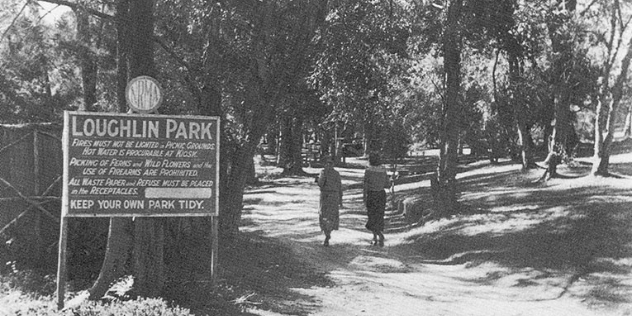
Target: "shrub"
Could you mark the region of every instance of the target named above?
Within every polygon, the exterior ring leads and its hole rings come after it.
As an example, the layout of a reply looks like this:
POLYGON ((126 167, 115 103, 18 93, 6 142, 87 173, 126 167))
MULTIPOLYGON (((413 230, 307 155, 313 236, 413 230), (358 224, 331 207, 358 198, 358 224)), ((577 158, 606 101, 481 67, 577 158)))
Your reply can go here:
POLYGON ((0 315, 42 316, 147 316, 192 316, 189 310, 184 308, 168 306, 164 300, 158 299, 142 299, 126 301, 114 301, 110 303, 88 302, 84 302, 78 307, 67 310, 58 311, 56 307, 56 303, 51 296, 42 297, 36 298, 31 295, 26 295, 18 291, 14 291, 0 298, 0 315))
POLYGON ((104 304, 93 302, 83 304, 73 311, 74 315, 81 316, 187 316, 192 315, 188 309, 177 307, 170 307, 163 299, 152 299, 142 298, 137 300, 124 301, 115 301, 108 304, 104 304))
POLYGON ((47 274, 32 270, 18 270, 10 263, 6 266, 11 266, 12 272, 4 275, 0 275, 0 295, 4 295, 11 292, 15 291, 27 293, 32 293, 32 295, 41 296, 53 295, 56 289, 56 284, 55 275, 47 274))

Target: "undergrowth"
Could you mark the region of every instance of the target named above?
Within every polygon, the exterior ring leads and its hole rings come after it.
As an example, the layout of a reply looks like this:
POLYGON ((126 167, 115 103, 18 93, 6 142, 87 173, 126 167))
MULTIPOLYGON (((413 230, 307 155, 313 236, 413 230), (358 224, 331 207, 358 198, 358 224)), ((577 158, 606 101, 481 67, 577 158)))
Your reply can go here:
POLYGON ((77 306, 59 311, 57 307, 54 293, 55 289, 55 277, 51 275, 42 275, 32 271, 15 271, 4 275, 0 275, 0 316, 18 315, 23 316, 150 316, 188 316, 193 315, 188 309, 170 305, 162 299, 155 299, 141 298, 136 300, 103 302, 86 301, 77 306))

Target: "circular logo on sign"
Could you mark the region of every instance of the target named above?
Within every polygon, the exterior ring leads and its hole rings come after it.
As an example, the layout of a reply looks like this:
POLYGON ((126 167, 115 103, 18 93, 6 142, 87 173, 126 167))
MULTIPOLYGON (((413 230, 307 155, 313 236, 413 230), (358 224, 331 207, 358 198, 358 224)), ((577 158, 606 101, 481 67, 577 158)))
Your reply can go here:
POLYGON ((126 91, 126 99, 129 106, 135 111, 141 113, 148 113, 156 110, 160 106, 163 97, 161 88, 157 80, 148 76, 140 76, 135 78, 134 78, 127 84, 126 91))

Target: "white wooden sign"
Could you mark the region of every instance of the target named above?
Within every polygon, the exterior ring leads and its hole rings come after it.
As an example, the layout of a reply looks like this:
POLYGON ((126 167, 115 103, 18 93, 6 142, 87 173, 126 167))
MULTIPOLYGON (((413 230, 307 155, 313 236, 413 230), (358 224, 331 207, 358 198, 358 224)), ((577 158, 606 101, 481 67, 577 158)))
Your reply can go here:
POLYGON ((65 112, 63 145, 64 153, 64 165, 63 216, 93 217, 98 216, 218 216, 219 140, 219 118, 198 116, 142 115, 82 112, 65 112))

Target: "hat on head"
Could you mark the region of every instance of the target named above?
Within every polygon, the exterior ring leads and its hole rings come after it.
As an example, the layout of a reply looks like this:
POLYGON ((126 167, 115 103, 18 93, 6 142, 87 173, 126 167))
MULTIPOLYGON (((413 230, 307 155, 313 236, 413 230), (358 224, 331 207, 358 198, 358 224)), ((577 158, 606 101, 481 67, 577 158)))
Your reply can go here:
POLYGON ((369 164, 372 166, 379 166, 381 163, 381 156, 380 154, 376 152, 373 152, 369 154, 369 164))

